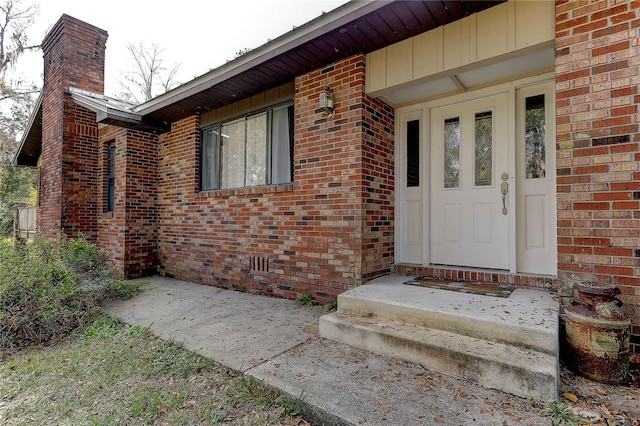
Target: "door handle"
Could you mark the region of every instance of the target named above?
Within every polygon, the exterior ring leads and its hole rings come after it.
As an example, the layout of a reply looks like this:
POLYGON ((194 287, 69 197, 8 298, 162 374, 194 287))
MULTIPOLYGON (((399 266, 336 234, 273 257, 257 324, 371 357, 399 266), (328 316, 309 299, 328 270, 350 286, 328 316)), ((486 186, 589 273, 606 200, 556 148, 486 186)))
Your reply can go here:
POLYGON ((507 215, 508 211, 506 207, 506 195, 509 191, 509 187, 508 182, 504 181, 501 184, 502 204, 503 204, 502 213, 503 215, 507 215))

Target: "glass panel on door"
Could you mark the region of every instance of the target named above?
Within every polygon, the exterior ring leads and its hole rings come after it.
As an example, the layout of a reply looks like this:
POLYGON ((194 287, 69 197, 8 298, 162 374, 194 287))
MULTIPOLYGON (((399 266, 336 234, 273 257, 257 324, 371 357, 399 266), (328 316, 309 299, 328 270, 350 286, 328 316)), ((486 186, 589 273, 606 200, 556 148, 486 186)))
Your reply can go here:
POLYGON ((445 119, 444 124, 444 188, 460 188, 460 118, 458 117, 445 119))
POLYGON ((477 113, 475 115, 475 186, 489 186, 493 184, 492 180, 493 172, 493 124, 492 111, 477 113))
POLYGON ((419 120, 412 120, 407 122, 406 138, 407 172, 406 180, 407 184, 407 187, 416 187, 420 185, 419 150, 419 120))
POLYGON ((525 101, 525 143, 526 179, 533 179, 544 178, 546 174, 545 154, 545 94, 527 97, 525 101))

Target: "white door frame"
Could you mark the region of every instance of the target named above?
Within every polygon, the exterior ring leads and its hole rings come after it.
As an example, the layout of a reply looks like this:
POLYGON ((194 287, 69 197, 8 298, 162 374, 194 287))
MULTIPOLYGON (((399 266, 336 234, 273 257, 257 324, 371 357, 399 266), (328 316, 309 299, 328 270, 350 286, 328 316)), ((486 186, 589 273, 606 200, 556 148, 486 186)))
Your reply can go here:
POLYGON ((428 249, 422 240, 425 226, 424 215, 424 201, 426 197, 425 184, 428 180, 424 160, 426 154, 425 133, 425 125, 423 108, 407 111, 398 115, 396 121, 396 134, 402 135, 397 139, 395 151, 396 177, 395 206, 400 206, 396 212, 396 228, 394 233, 396 258, 403 259, 403 263, 422 265, 428 257, 428 249), (418 185, 409 186, 407 180, 407 164, 408 154, 406 137, 408 129, 408 123, 418 120, 419 155, 418 160, 419 180, 418 185))
MULTIPOLYGON (((463 93, 440 99, 433 100, 399 108, 396 111, 396 125, 398 130, 406 114, 421 111, 423 127, 421 134, 420 160, 421 168, 420 185, 423 189, 422 206, 422 212, 430 212, 430 195, 428 189, 429 185, 430 173, 427 166, 430 162, 429 153, 431 149, 430 133, 426 127, 430 120, 430 111, 435 108, 488 96, 493 94, 508 93, 508 137, 512 146, 509 150, 509 179, 510 187, 515 189, 516 159, 515 141, 517 136, 516 127, 516 95, 518 89, 529 86, 546 83, 552 84, 555 76, 553 72, 548 72, 542 74, 463 93)), ((400 131, 395 131, 396 161, 395 173, 396 181, 396 224, 395 237, 396 249, 401 246, 401 238, 398 220, 404 213, 400 204, 401 190, 400 182, 404 182, 400 176, 406 175, 406 171, 398 159, 407 153, 400 148, 403 142, 403 136, 400 131)), ((514 273, 518 272, 517 244, 516 197, 511 195, 508 199, 508 210, 515 213, 509 216, 509 272, 514 273)), ((421 266, 427 266, 431 264, 429 248, 430 242, 429 231, 430 227, 429 218, 424 218, 422 229, 422 244, 423 262, 421 266)), ((406 264, 402 257, 403 252, 399 250, 395 258, 397 264, 406 264)), ((547 103, 554 112, 555 98, 547 103)), ((554 220, 553 227, 553 232, 555 235, 557 225, 554 220)), ((555 133, 555 128, 550 128, 549 133, 555 133)), ((555 148, 552 153, 548 154, 555 156, 555 148)))
POLYGON ((555 276, 557 272, 557 228, 555 130, 555 85, 553 81, 546 81, 518 87, 516 93, 516 119, 517 127, 516 140, 517 144, 516 159, 518 166, 516 179, 518 184, 517 209, 517 233, 518 237, 516 249, 518 272, 529 273, 536 273, 555 276), (525 98, 537 95, 544 95, 545 101, 545 130, 544 134, 545 156, 545 168, 546 172, 543 178, 530 179, 526 178, 525 161, 525 98))

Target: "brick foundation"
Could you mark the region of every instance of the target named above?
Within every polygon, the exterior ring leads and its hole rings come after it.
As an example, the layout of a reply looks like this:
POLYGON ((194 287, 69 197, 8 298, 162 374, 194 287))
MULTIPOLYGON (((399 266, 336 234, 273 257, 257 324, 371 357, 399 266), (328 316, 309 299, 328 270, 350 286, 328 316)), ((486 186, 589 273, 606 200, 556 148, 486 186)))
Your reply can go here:
POLYGON ((516 287, 525 287, 555 290, 559 284, 557 279, 553 277, 527 274, 513 274, 508 272, 496 271, 492 271, 470 268, 461 268, 442 266, 431 266, 427 267, 411 265, 398 264, 394 266, 394 272, 405 275, 418 276, 423 276, 454 281, 475 281, 487 283, 495 283, 509 285, 516 287))

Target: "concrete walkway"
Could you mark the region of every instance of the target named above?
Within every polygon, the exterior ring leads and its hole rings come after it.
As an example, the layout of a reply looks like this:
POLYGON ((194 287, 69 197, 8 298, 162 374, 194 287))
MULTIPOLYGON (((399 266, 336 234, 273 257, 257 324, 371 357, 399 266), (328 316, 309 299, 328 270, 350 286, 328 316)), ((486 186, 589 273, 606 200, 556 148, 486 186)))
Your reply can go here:
POLYGON ((472 425, 508 424, 531 425, 548 424, 548 418, 538 417, 543 405, 427 370, 417 365, 389 357, 380 356, 317 336, 318 318, 325 313, 320 306, 301 306, 295 302, 209 287, 161 277, 139 279, 145 291, 132 299, 115 303, 107 311, 130 324, 147 326, 158 336, 183 343, 185 347, 229 367, 262 380, 292 398, 303 397, 303 415, 315 425, 416 425, 421 424, 472 425))

